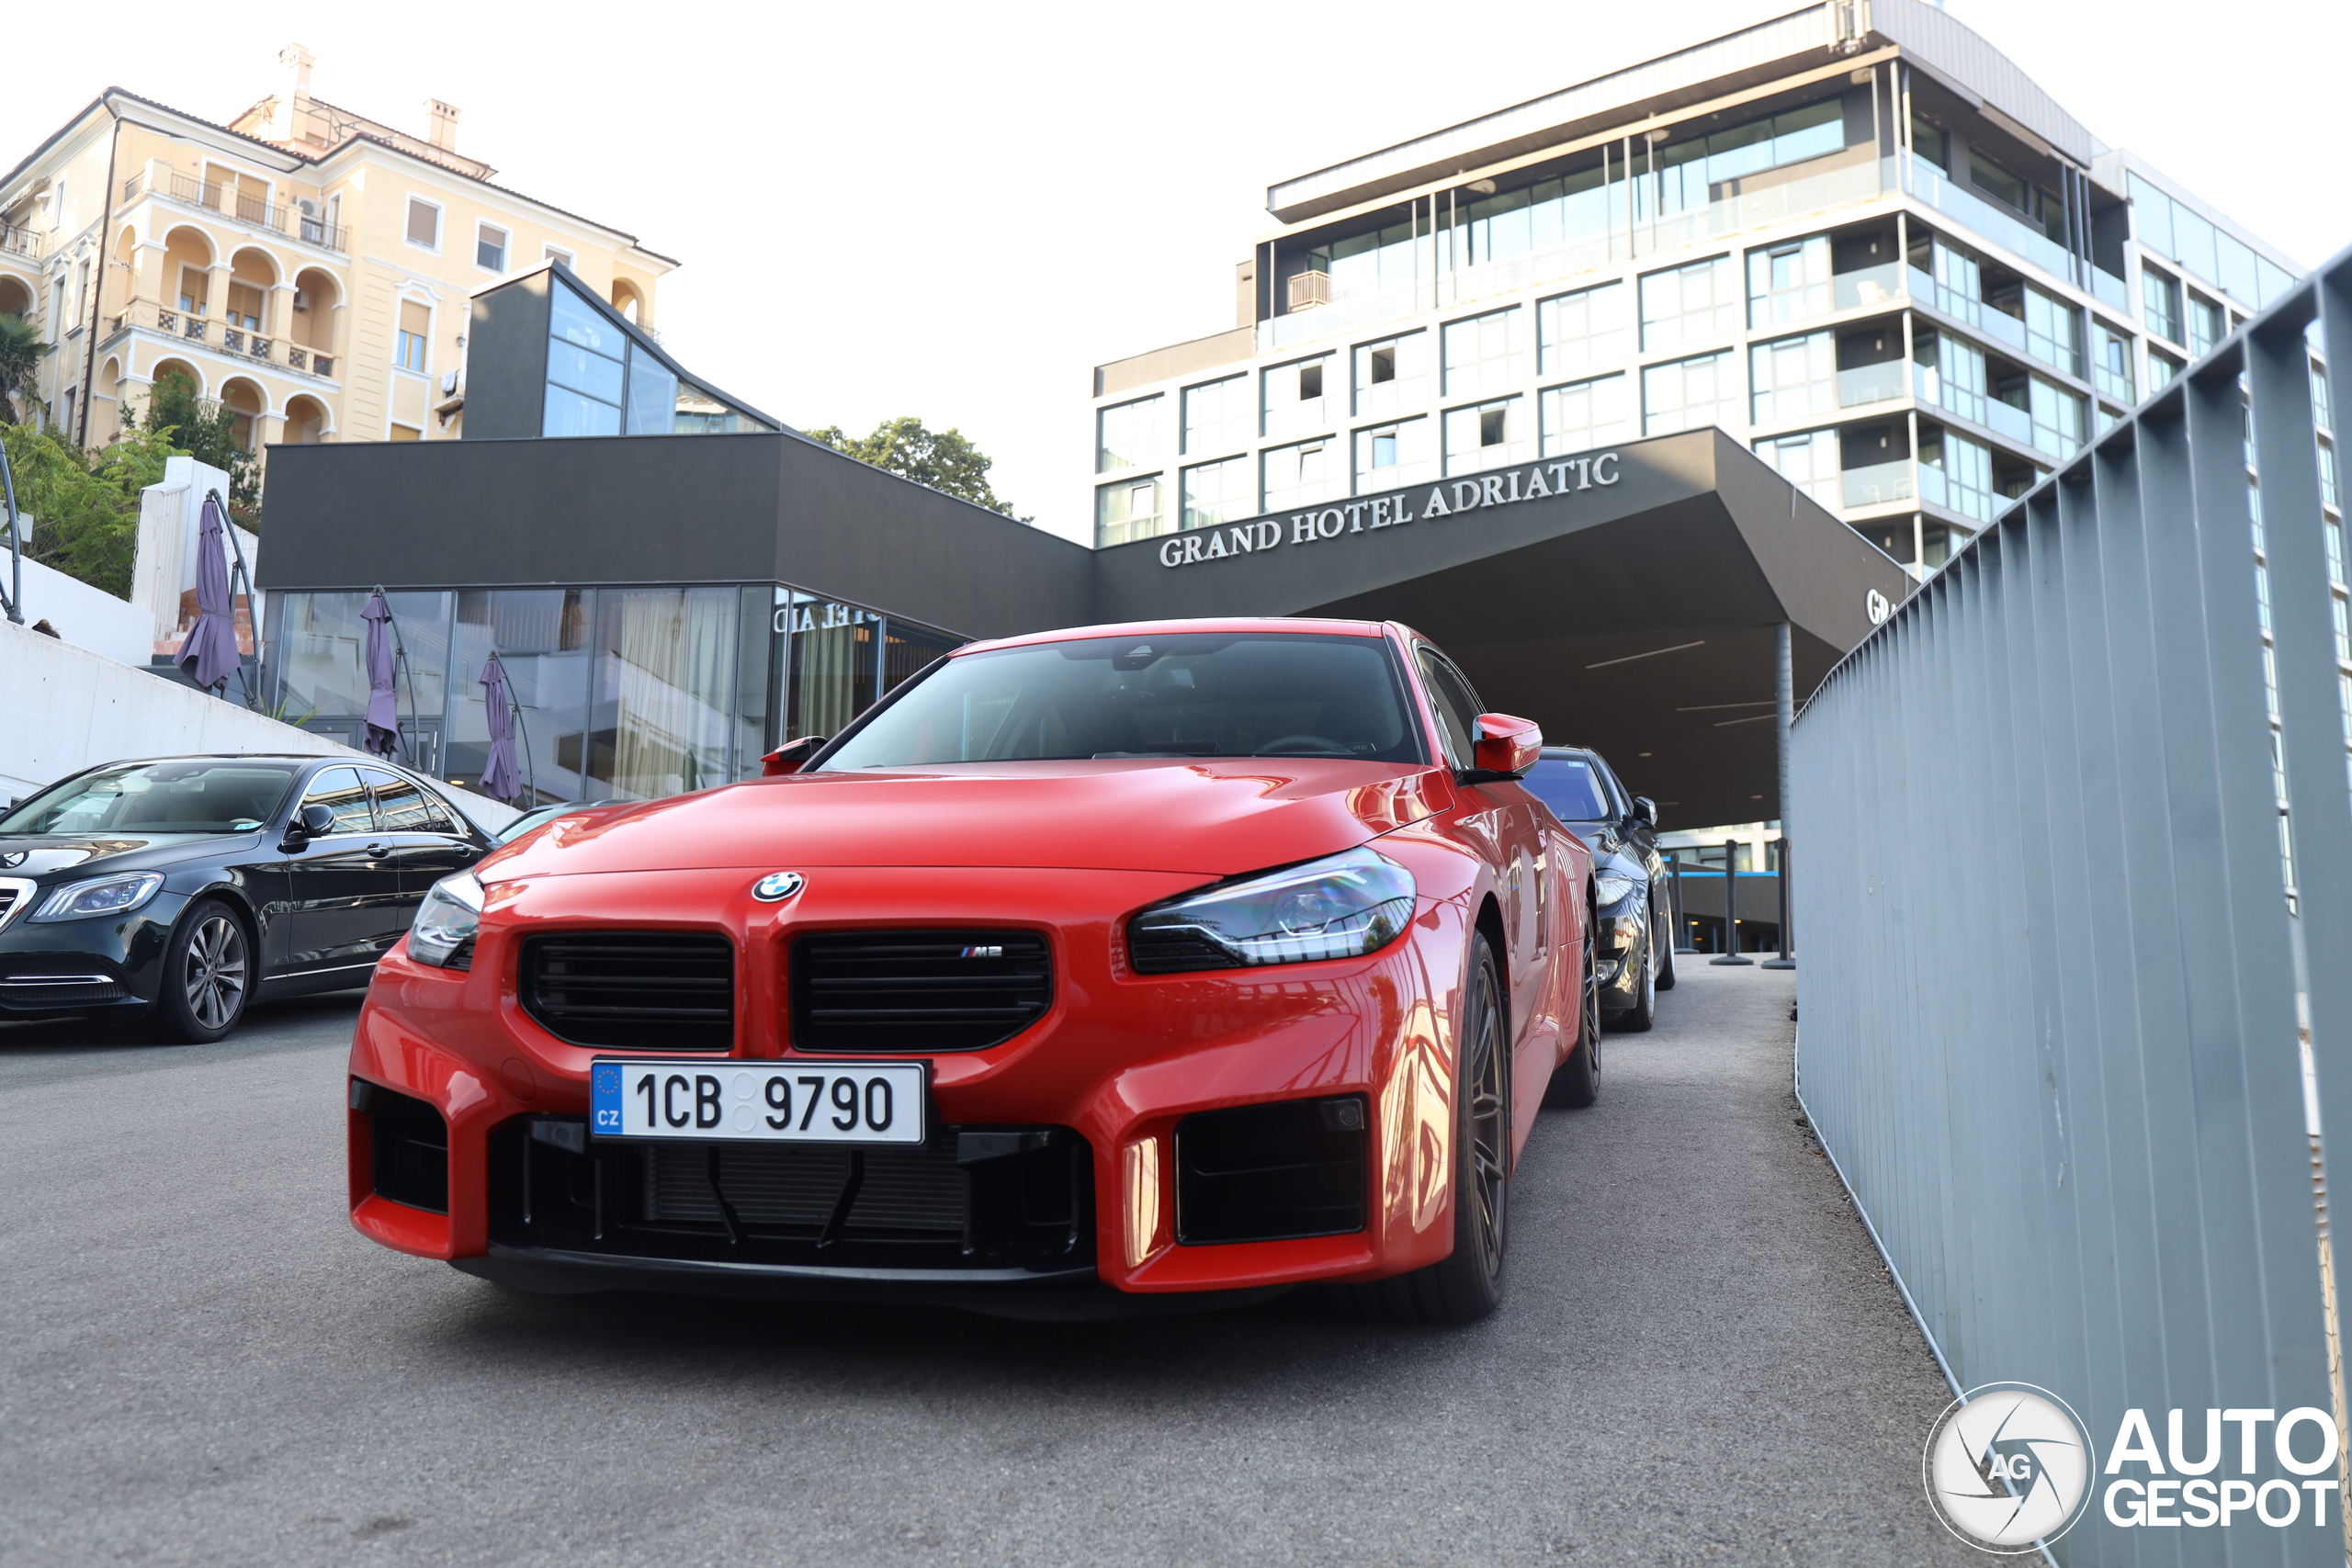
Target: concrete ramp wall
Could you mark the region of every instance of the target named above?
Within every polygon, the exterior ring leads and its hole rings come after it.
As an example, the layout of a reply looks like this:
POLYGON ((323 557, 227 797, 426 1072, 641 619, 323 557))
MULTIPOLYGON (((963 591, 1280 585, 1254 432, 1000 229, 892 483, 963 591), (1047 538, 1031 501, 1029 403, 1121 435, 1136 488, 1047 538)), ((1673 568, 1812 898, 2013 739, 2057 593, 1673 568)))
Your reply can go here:
MULTIPOLYGON (((89 765, 111 761, 187 753, 277 752, 376 760, 352 749, 100 654, 0 621, 0 801, 21 796, 89 765)), ((480 827, 492 831, 520 813, 514 807, 435 781, 438 791, 480 827)))

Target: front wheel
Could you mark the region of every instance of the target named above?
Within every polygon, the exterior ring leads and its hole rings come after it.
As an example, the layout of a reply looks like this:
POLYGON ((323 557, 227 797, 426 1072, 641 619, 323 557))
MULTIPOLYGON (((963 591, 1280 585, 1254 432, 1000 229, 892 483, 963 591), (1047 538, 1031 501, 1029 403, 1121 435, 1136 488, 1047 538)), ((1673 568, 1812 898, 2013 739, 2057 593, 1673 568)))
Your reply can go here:
POLYGON ((1671 929, 1670 909, 1667 911, 1654 911, 1652 920, 1654 928, 1665 930, 1667 934, 1656 945, 1659 964, 1655 988, 1659 991, 1673 990, 1677 979, 1675 948, 1677 935, 1671 929))
POLYGON ((1584 1109, 1596 1102, 1600 1090, 1601 1026, 1596 966, 1595 918, 1589 912, 1583 948, 1583 976, 1578 1038, 1568 1057, 1555 1069, 1542 1102, 1548 1109, 1584 1109))
POLYGON ((1511 1138, 1513 1121, 1508 1017, 1495 957, 1484 936, 1475 938, 1457 1056, 1453 1165, 1453 1251, 1446 1259, 1403 1275, 1343 1290, 1342 1298, 1359 1315, 1389 1321, 1464 1324, 1483 1319, 1498 1306, 1503 1292, 1511 1138))
POLYGON ((143 1027, 149 1038, 162 1043, 210 1043, 226 1036, 243 1018, 253 978, 250 948, 243 927, 225 904, 208 898, 190 909, 167 942, 158 998, 143 1027))

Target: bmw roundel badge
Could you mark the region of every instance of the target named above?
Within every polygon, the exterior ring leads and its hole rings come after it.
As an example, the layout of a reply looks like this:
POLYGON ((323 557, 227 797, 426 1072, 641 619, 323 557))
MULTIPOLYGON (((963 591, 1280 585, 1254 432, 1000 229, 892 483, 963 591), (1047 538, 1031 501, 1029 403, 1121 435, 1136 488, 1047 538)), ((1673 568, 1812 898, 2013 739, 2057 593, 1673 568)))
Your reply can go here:
POLYGON ((772 873, 759 879, 752 886, 752 896, 761 901, 776 902, 790 898, 802 890, 806 880, 797 872, 786 871, 772 873))

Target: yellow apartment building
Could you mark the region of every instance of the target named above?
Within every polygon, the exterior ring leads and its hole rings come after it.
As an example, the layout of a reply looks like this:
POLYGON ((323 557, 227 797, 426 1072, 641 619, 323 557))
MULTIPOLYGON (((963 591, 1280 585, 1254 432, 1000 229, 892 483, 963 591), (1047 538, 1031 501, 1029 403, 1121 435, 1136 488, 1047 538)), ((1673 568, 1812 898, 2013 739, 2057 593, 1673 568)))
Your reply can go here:
POLYGON ((235 410, 238 435, 257 454, 271 442, 444 440, 461 434, 469 296, 482 286, 555 259, 637 324, 653 330, 657 280, 678 265, 623 231, 498 186, 492 165, 457 151, 458 108, 428 98, 424 135, 406 133, 311 96, 312 56, 298 43, 281 51, 282 88, 220 125, 111 87, 0 179, 0 312, 28 318, 57 349, 41 362, 38 396, 50 423, 87 446, 137 423, 149 389, 166 369, 185 370, 205 394, 235 410))

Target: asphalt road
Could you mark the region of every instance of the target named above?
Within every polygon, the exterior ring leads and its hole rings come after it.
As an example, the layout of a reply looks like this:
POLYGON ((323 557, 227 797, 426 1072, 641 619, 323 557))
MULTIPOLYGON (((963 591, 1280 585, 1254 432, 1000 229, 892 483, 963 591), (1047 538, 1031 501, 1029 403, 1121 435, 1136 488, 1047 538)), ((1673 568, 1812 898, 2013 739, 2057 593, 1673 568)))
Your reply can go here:
POLYGON ((1404 1329, 1342 1321, 1295 1297, 1242 1313, 1080 1325, 660 1298, 529 1298, 371 1246, 348 1229, 343 1198, 343 1061, 356 996, 266 1009, 226 1046, 158 1049, 64 1028, 0 1028, 0 1563, 1069 1564, 1967 1563, 1981 1561, 1932 1521, 1919 1492, 1920 1445, 1946 1392, 1789 1093, 1790 976, 1699 967, 1662 1004, 1657 1032, 1608 1037, 1600 1106, 1544 1115, 1514 1190, 1510 1296, 1497 1317, 1468 1330, 1404 1329))

